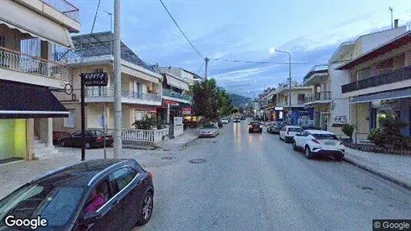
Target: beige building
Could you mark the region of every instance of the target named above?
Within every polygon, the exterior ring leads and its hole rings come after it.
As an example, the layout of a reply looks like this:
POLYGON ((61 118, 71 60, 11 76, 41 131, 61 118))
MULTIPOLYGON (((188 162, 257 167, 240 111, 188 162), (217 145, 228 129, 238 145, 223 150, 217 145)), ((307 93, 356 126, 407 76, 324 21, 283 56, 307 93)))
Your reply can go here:
POLYGON ((64 64, 53 61, 53 48, 60 46, 68 48, 72 47, 71 33, 76 33, 80 31, 79 10, 67 1, 59 0, 52 1, 30 0, 2 0, 0 4, 0 95, 1 99, 0 104, 0 163, 21 158, 31 160, 35 156, 42 157, 56 152, 52 144, 53 137, 52 133, 53 117, 65 117, 70 113, 61 105, 51 92, 52 89, 62 89, 69 79, 68 70, 64 64))
MULTIPOLYGON (((103 128, 105 120, 108 129, 114 129, 114 92, 113 63, 114 59, 111 50, 111 42, 114 36, 111 32, 103 32, 77 36, 73 36, 73 41, 76 48, 76 53, 82 57, 68 57, 67 61, 72 76, 70 80, 74 90, 72 95, 67 95, 63 93, 57 93, 57 97, 70 112, 69 118, 57 119, 54 122, 54 131, 64 131, 73 132, 81 129, 80 89, 81 85, 80 73, 104 72, 108 73, 108 83, 107 87, 86 87, 85 96, 86 109, 85 113, 86 117, 86 128, 103 128)), ((156 117, 157 109, 161 106, 162 84, 162 76, 154 66, 147 65, 132 51, 122 42, 121 66, 122 114, 122 129, 129 129, 134 128, 133 123, 137 120, 143 120, 145 116, 156 117)))

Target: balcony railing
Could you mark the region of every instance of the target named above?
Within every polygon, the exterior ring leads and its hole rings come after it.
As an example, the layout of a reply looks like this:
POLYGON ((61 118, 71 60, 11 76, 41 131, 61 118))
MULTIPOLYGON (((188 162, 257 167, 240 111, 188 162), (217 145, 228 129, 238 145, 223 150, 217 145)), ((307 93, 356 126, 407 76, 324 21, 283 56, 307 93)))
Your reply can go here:
POLYGON ((406 80, 411 79, 411 66, 408 66, 403 68, 387 73, 380 74, 369 78, 358 81, 343 85, 342 88, 342 93, 346 93, 355 91, 372 87, 380 86, 382 85, 389 84, 406 80))
POLYGON ((167 89, 163 89, 163 96, 166 96, 174 98, 182 99, 184 100, 191 101, 192 97, 188 95, 183 94, 167 89))
POLYGON ((65 0, 41 0, 41 1, 60 12, 70 18, 78 22, 79 22, 79 9, 67 1, 65 0))
MULTIPOLYGON (((122 90, 121 94, 122 98, 140 100, 157 101, 161 101, 161 96, 157 94, 149 93, 144 94, 142 93, 126 90, 122 90)), ((86 89, 85 96, 88 97, 96 97, 113 98, 114 96, 114 89, 110 88, 103 87, 99 88, 92 88, 86 89)))
POLYGON ((318 73, 328 73, 328 65, 315 65, 307 74, 304 78, 303 81, 304 83, 308 81, 308 79, 310 79, 311 78, 313 74, 318 73))
POLYGON ((12 70, 40 76, 58 79, 65 81, 68 81, 69 72, 68 68, 64 65, 59 63, 43 59, 16 51, 4 47, 0 47, 0 68, 12 70))
POLYGON ((313 95, 306 96, 305 101, 305 103, 308 103, 316 101, 322 101, 331 100, 331 92, 329 91, 325 91, 327 92, 318 92, 313 95))

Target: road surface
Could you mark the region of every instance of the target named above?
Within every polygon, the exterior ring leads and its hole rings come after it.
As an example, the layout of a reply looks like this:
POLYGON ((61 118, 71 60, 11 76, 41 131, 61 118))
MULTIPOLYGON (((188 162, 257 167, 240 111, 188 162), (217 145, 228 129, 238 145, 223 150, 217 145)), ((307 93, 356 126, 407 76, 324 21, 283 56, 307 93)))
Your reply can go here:
POLYGON ((225 125, 217 138, 195 140, 181 152, 169 153, 165 152, 165 156, 174 156, 177 161, 170 165, 148 169, 153 172, 155 187, 155 206, 153 216, 149 223, 133 230, 308 230, 372 230, 372 219, 387 218, 411 218, 411 192, 344 162, 339 162, 332 160, 308 160, 303 155, 292 150, 291 145, 279 140, 277 135, 267 134, 265 127, 263 134, 247 134, 247 120, 240 123, 225 125), (190 164, 191 159, 205 159, 205 163, 190 164))

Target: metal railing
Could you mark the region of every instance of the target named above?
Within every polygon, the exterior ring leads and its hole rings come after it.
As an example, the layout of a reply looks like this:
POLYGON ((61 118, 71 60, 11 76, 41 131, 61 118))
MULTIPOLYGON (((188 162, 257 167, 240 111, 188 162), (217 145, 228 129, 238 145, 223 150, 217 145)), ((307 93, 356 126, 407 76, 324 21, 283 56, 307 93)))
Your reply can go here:
MULTIPOLYGON (((155 143, 163 140, 163 136, 164 137, 169 135, 169 128, 165 128, 167 129, 152 130, 132 129, 123 129, 122 132, 122 140, 131 141, 141 141, 155 143)), ((109 135, 113 135, 114 133, 114 129, 107 129, 107 134, 109 135)))
POLYGON ((304 78, 303 81, 304 83, 309 79, 311 78, 313 74, 318 73, 327 73, 328 71, 328 65, 315 65, 315 66, 310 69, 310 70, 304 78))
POLYGON ((0 47, 0 68, 27 73, 40 76, 58 79, 66 81, 68 80, 69 72, 68 68, 64 65, 59 63, 47 60, 34 56, 26 54, 3 47, 0 47))
MULTIPOLYGON (((137 92, 126 90, 122 90, 121 94, 123 98, 139 100, 157 101, 161 101, 161 97, 159 94, 147 93, 145 94, 137 92)), ((110 98, 114 97, 114 90, 113 88, 101 87, 97 87, 93 88, 87 88, 85 94, 86 97, 103 97, 110 98)))
POLYGON ((174 98, 182 99, 184 100, 191 101, 192 97, 188 95, 183 94, 167 89, 163 89, 163 96, 166 96, 174 98))
POLYGON ((324 92, 317 92, 313 95, 310 95, 306 96, 305 101, 305 103, 308 103, 316 101, 322 101, 331 100, 331 93, 330 91, 326 91, 324 92))
POLYGON ((40 0, 44 3, 55 9, 68 17, 78 22, 79 22, 79 9, 67 1, 65 0, 40 0))
POLYGON ((358 81, 353 82, 348 84, 342 85, 342 93, 346 93, 355 91, 368 88, 373 87, 384 85, 406 80, 411 79, 411 66, 407 66, 407 67, 392 71, 388 73, 379 74, 369 78, 358 81))

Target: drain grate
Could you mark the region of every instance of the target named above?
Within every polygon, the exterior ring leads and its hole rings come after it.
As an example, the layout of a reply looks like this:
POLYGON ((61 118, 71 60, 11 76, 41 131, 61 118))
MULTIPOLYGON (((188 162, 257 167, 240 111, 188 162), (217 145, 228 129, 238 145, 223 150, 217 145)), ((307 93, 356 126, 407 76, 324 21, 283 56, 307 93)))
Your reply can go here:
POLYGON ((204 159, 193 159, 188 161, 191 163, 196 164, 204 163, 207 161, 204 159))
POLYGON ((172 156, 164 156, 162 157, 161 158, 161 159, 166 160, 172 160, 176 158, 172 156))

